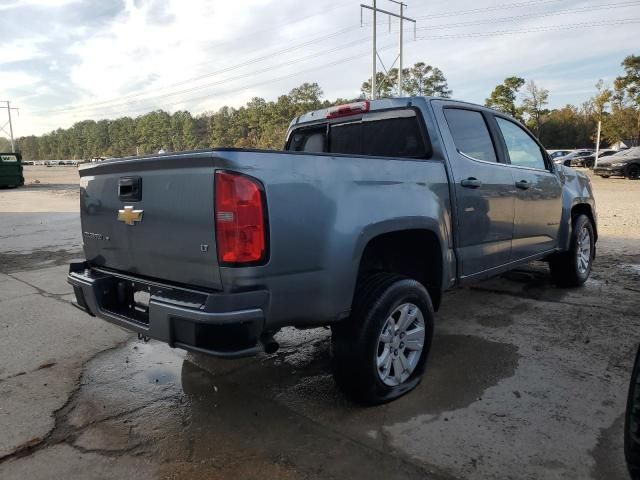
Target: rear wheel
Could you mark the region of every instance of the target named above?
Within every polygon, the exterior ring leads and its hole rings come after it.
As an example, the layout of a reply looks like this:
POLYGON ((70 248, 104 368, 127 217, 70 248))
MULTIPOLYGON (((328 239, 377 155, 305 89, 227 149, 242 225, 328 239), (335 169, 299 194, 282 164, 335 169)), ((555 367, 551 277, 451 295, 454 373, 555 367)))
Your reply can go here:
POLYGON ((593 226, 589 218, 585 215, 581 214, 576 216, 573 220, 573 225, 569 247, 568 251, 556 255, 550 259, 549 263, 552 279, 558 286, 565 287, 576 287, 582 285, 588 278, 590 274, 595 251, 595 239, 593 226))
POLYGON ((631 164, 627 169, 626 173, 626 177, 630 179, 636 180, 640 178, 640 165, 636 164, 631 164))
POLYGON ((351 318, 347 321, 333 327, 332 342, 332 360, 336 382, 349 397, 361 403, 373 405, 393 400, 410 391, 419 384, 430 347, 433 334, 433 309, 429 295, 423 285, 416 281, 402 276, 380 272, 365 280, 358 288, 354 299, 351 318))

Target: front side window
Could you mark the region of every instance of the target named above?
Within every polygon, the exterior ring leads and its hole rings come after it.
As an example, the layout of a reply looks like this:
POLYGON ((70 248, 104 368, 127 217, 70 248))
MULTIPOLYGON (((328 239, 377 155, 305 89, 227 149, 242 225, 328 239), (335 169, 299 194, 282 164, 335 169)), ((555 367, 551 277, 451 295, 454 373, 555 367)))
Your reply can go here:
POLYGON ((511 121, 498 117, 495 118, 506 144, 511 164, 519 166, 544 170, 546 169, 545 161, 540 148, 536 142, 520 127, 511 121))
POLYGON ((493 162, 498 161, 490 134, 482 113, 477 111, 454 108, 445 108, 444 112, 448 125, 456 147, 459 152, 475 159, 493 162))

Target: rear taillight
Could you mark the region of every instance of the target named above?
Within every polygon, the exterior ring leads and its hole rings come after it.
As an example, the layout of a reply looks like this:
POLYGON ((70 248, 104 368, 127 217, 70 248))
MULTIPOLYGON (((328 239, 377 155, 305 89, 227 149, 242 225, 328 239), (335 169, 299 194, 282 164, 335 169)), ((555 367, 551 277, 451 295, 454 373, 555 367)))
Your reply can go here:
POLYGON ((218 260, 223 264, 242 264, 262 262, 266 257, 266 227, 265 208, 262 188, 260 183, 255 179, 238 173, 223 171, 215 171, 215 212, 216 236, 218 260))

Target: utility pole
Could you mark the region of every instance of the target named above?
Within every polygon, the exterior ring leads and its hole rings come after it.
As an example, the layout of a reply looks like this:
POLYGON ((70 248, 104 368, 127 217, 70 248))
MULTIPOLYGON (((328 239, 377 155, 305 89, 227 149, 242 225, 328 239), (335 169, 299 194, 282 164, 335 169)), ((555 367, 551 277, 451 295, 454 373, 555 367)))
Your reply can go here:
POLYGON ((377 13, 376 0, 372 0, 373 6, 372 36, 373 40, 372 56, 371 99, 374 100, 376 99, 377 88, 376 84, 377 68, 377 13))
POLYGON ((600 147, 601 127, 601 121, 598 121, 597 140, 596 146, 596 150, 594 162, 594 168, 597 167, 599 157, 600 147))
POLYGON ((404 16, 403 16, 405 4, 399 1, 400 9, 400 15, 399 38, 399 63, 398 86, 398 96, 400 97, 402 96, 403 68, 403 24, 404 16))
POLYGON ((1 108, 6 108, 8 115, 8 122, 3 125, 0 129, 2 131, 9 134, 10 138, 12 153, 15 153, 15 145, 14 141, 11 114, 11 110, 19 111, 19 109, 15 107, 10 107, 10 101, 4 101, 1 103, 6 103, 6 106, 0 107, 1 108), (7 132, 6 128, 7 124, 9 127, 9 132, 7 132))
POLYGON ((373 38, 372 45, 372 61, 371 100, 375 99, 377 95, 376 75, 377 71, 377 59, 379 56, 377 50, 377 13, 379 12, 399 19, 399 54, 390 68, 399 60, 398 90, 398 96, 402 96, 402 79, 403 57, 403 42, 404 20, 414 23, 414 38, 415 36, 416 20, 404 16, 404 8, 408 6, 401 1, 395 0, 387 0, 400 6, 400 15, 383 9, 377 8, 376 0, 372 0, 372 6, 361 4, 361 24, 362 22, 362 8, 372 10, 373 14, 372 27, 372 34, 373 38))

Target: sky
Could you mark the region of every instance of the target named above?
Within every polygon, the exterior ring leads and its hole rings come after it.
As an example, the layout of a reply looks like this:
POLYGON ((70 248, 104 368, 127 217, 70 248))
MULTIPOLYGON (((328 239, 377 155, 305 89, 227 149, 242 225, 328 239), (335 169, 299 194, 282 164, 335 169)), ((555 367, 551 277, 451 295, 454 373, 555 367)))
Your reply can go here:
MULTIPOLYGON (((136 116, 158 108, 173 112, 184 108, 195 114, 218 109, 225 104, 238 107, 257 96, 272 100, 304 82, 318 82, 327 98, 356 98, 371 69, 372 13, 359 7, 372 0, 128 0, 0 0, 0 100, 10 100, 20 111, 13 114, 15 136, 41 134, 82 120, 136 116)), ((600 78, 610 85, 621 72, 620 64, 625 55, 640 54, 640 0, 404 0, 408 5, 404 14, 417 20, 415 36, 412 23, 404 22, 404 66, 420 61, 442 69, 455 98, 482 104, 490 91, 506 77, 516 75, 535 82, 550 91, 550 108, 582 103, 594 94, 594 85, 600 78)), ((381 14, 377 21, 380 61, 389 69, 398 55, 399 23, 381 14)), ((378 7, 396 12, 399 6, 386 0, 378 0, 378 7)), ((0 109, 0 128, 6 121, 6 110, 0 109)))

